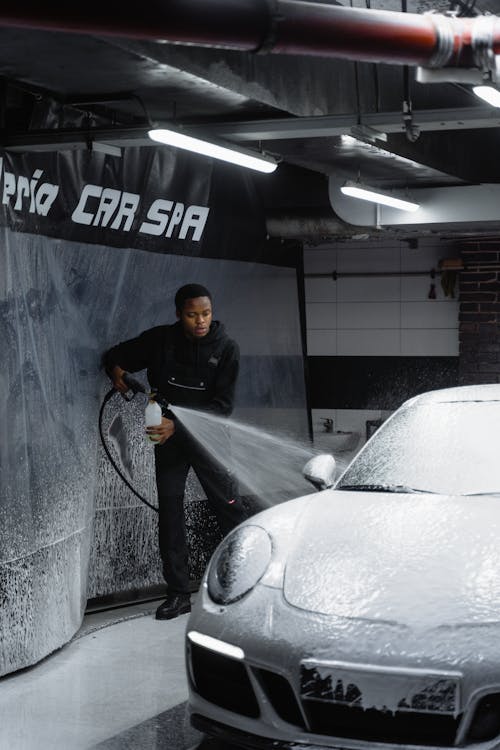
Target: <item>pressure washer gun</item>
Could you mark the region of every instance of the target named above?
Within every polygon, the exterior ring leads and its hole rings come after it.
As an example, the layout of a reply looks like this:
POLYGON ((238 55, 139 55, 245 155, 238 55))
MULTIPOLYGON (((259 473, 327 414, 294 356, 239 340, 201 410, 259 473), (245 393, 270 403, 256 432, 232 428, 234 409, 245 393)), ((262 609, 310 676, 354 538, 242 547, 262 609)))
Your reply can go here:
POLYGON ((133 377, 127 372, 125 372, 122 377, 123 380, 133 395, 129 396, 125 393, 121 394, 126 401, 129 401, 133 399, 138 392, 146 393, 146 387, 139 381, 133 377))
POLYGON ((133 377, 127 371, 121 377, 132 393, 131 397, 126 394, 120 394, 128 401, 133 399, 137 393, 143 393, 148 396, 152 396, 154 392, 154 401, 160 405, 163 415, 171 416, 168 412, 169 404, 156 390, 153 392, 148 391, 146 387, 139 381, 133 377))

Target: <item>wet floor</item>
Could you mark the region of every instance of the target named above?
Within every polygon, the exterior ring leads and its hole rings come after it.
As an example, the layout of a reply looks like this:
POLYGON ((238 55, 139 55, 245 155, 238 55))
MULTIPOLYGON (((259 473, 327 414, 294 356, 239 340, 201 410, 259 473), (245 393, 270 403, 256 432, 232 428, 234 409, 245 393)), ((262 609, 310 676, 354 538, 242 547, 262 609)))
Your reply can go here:
POLYGON ((158 601, 86 616, 79 632, 71 642, 36 665, 0 679, 0 749, 6 750, 143 750, 230 750, 227 745, 203 736, 190 725, 186 711, 187 685, 184 662, 184 637, 187 615, 168 621, 158 621, 153 618, 158 601))
POLYGON ((230 746, 211 738, 205 737, 189 726, 187 715, 186 704, 183 703, 135 726, 101 743, 92 746, 92 750, 140 750, 206 750, 231 750, 230 746))

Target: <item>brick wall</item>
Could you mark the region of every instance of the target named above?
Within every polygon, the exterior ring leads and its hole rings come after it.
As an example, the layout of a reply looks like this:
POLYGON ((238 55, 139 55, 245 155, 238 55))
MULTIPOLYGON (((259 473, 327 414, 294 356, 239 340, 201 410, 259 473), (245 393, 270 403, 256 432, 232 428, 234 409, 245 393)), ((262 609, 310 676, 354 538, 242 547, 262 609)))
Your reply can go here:
POLYGON ((465 385, 469 384, 492 383, 500 382, 500 241, 465 242, 458 247, 465 268, 460 272, 459 293, 459 383, 465 385))

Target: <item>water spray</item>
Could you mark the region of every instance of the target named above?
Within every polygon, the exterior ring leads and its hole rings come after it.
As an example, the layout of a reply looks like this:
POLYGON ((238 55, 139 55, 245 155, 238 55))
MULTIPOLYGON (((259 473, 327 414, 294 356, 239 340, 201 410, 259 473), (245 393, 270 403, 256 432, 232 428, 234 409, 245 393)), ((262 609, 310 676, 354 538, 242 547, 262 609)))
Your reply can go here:
POLYGON ((258 500, 259 510, 300 495, 310 494, 311 488, 302 471, 305 464, 318 452, 309 440, 298 440, 283 434, 272 433, 233 418, 224 417, 208 411, 202 411, 176 406, 169 406, 171 411, 193 439, 197 440, 216 463, 234 476, 238 483, 241 494, 258 500))
MULTIPOLYGON (((192 439, 197 441, 216 463, 234 476, 243 494, 258 501, 259 506, 255 512, 269 506, 301 495, 310 494, 310 484, 302 469, 308 461, 320 452, 308 441, 298 441, 285 435, 274 434, 232 418, 222 417, 212 412, 167 405, 169 409, 192 439)), ((156 512, 158 508, 147 500, 134 488, 115 461, 109 450, 103 433, 102 422, 104 408, 113 395, 119 393, 126 401, 130 401, 139 393, 151 396, 144 385, 125 372, 123 379, 132 395, 123 394, 113 387, 104 397, 99 416, 99 430, 102 443, 110 463, 127 486, 140 501, 156 512)))

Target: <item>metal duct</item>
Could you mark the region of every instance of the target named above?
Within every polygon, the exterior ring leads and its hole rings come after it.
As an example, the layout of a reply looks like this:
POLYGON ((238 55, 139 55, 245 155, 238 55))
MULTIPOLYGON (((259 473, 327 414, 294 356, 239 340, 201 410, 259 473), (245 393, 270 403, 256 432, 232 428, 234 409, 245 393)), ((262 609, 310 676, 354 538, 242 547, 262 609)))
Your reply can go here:
POLYGON ((2 2, 0 9, 0 24, 63 31, 163 40, 175 43, 282 54, 317 55, 361 61, 391 63, 429 67, 490 68, 492 55, 500 53, 500 19, 494 16, 480 16, 473 18, 458 18, 435 14, 422 15, 371 9, 352 8, 293 0, 171 0, 167 2, 142 4, 140 13, 124 13, 122 2, 105 3, 88 0, 79 4, 41 5, 37 2, 2 2))
POLYGON ((366 238, 380 235, 380 230, 374 227, 356 226, 346 223, 338 218, 333 212, 317 211, 311 209, 293 209, 293 211, 271 214, 266 217, 266 228, 269 236, 285 239, 294 239, 307 241, 330 238, 366 238))
POLYGON ((343 195, 340 190, 343 182, 337 178, 329 177, 329 195, 331 206, 341 220, 359 227, 373 227, 397 229, 413 229, 437 231, 465 225, 471 230, 478 227, 496 229, 500 228, 500 184, 461 185, 457 186, 433 188, 412 188, 407 197, 419 204, 420 208, 412 213, 370 203, 343 195))

